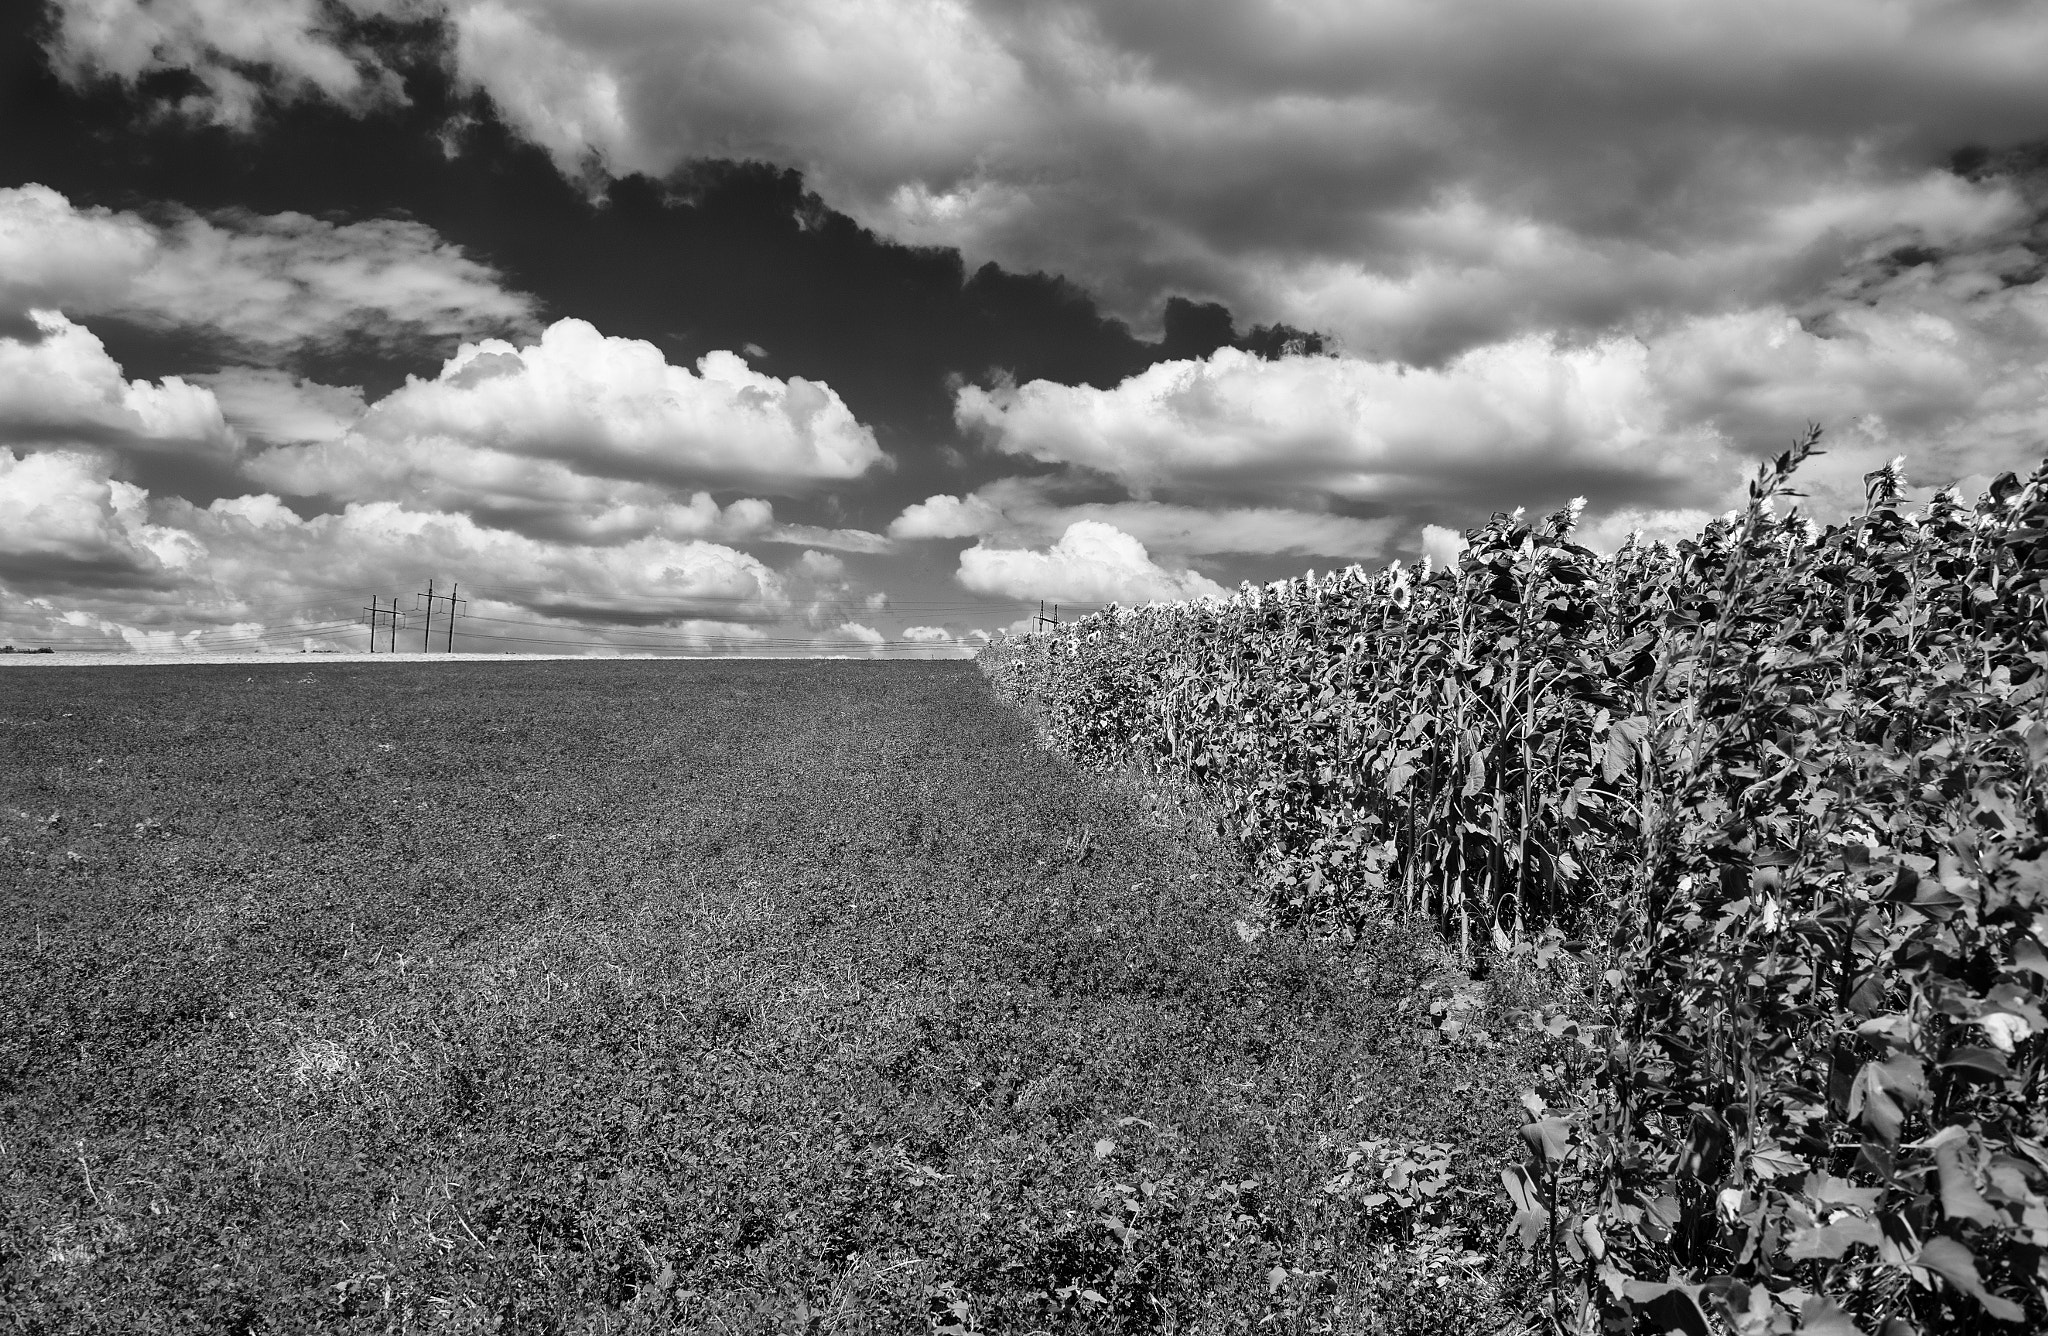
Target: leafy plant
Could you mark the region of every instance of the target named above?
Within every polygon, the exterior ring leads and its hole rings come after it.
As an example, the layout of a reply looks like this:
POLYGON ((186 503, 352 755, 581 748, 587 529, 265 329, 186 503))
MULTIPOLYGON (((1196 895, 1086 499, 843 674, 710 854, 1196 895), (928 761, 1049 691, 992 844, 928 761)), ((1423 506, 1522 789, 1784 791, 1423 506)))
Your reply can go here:
POLYGON ((1825 529, 1782 507, 1819 429, 1759 471, 1748 506, 1673 548, 1633 541, 1605 559, 1571 542, 1576 506, 1534 523, 1500 514, 1473 532, 1454 570, 1314 573, 1209 604, 1110 611, 985 651, 984 671, 1084 765, 1143 765, 1205 788, 1224 808, 1231 837, 1266 870, 1269 918, 1358 926, 1395 909, 1435 919, 1469 959, 1578 945, 1602 980, 1587 1014, 1540 1016, 1540 1033, 1590 1052, 1546 1098, 1530 1092, 1522 1165, 1505 1171, 1514 1236, 1542 1265, 1557 1327, 1902 1333, 2048 1325, 2048 1120, 2041 1088, 2048 1016, 2048 470, 2001 478, 1969 509, 1945 491, 1910 512, 1897 463, 1868 476, 1865 513, 1825 529))

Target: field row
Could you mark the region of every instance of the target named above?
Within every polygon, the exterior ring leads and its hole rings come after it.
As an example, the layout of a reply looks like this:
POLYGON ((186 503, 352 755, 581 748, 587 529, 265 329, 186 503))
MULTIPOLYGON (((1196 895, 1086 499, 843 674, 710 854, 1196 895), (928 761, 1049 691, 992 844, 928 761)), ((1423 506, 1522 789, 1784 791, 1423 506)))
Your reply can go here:
POLYGON ((1527 1020, 1558 1043, 1550 1077, 1529 1093, 1525 1163, 1505 1179, 1519 1235, 1549 1273, 1549 1318, 1576 1331, 1632 1321, 1704 1331, 1710 1315, 1740 1331, 1978 1331, 1987 1322, 2048 1329, 2048 542, 2048 471, 1999 478, 1973 507, 1944 492, 1910 509, 1894 467, 1870 475, 1865 513, 1824 530, 1781 506, 1818 433, 1759 472, 1748 510, 1672 547, 1634 542, 1604 558, 1571 540, 1578 513, 1494 515, 1451 570, 1347 572, 1245 590, 1227 602, 1111 611, 990 649, 983 667, 1082 766, 1148 770, 1199 788, 1223 809, 1240 851, 1260 866, 1272 920, 1354 927, 1394 915, 1437 921, 1467 955, 1577 962, 1585 994, 1527 1020))

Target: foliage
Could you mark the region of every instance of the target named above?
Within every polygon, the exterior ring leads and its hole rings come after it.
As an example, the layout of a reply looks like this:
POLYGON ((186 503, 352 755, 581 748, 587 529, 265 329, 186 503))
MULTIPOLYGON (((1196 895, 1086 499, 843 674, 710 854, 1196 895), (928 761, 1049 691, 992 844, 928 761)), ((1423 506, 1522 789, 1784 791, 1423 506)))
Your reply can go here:
POLYGON ((1865 513, 1825 530, 1777 508, 1819 431, 1761 471, 1747 507, 1673 549, 1633 542, 1608 559, 1571 543, 1571 510, 1533 524, 1496 514, 1449 572, 1312 575, 1210 605, 1113 611, 990 650, 983 666, 1063 746, 1092 764, 1142 763, 1207 783, 1227 806, 1238 841, 1272 868, 1273 914, 1363 923, 1395 906, 1434 916, 1470 944, 1556 951, 1570 933, 1612 941, 1595 1015, 1541 1017, 1548 1033, 1596 1059, 1527 1099, 1526 1164, 1504 1173, 1516 1236, 1549 1272, 1548 1319, 1575 1328, 1901 1333, 2048 1327, 2048 1119, 2042 1095, 2048 915, 2048 464, 2027 481, 2002 476, 1972 509, 1945 492, 1909 512, 1896 464, 1870 475, 1865 513))

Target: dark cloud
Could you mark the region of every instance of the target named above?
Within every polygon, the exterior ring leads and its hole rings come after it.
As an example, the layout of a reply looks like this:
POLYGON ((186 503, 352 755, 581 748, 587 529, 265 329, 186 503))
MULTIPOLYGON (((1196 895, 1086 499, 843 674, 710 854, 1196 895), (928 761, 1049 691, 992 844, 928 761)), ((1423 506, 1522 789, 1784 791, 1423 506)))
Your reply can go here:
MULTIPOLYGON (((919 479, 927 467, 947 468, 949 485, 975 487, 1002 470, 954 452, 949 379, 983 380, 993 373, 1107 387, 1166 357, 1203 356, 1226 343, 1276 353, 1289 344, 1320 348, 1320 336, 1274 324, 1241 335, 1226 309, 1175 298, 1164 305, 1165 341, 1143 341, 1071 283, 1049 274, 1016 274, 989 263, 970 270, 956 250, 892 244, 824 205, 796 172, 755 163, 692 161, 664 182, 634 176, 605 183, 596 201, 540 150, 507 131, 490 100, 454 88, 419 26, 400 29, 385 61, 403 76, 407 103, 362 116, 312 97, 268 108, 257 131, 142 117, 133 99, 110 84, 68 88, 49 70, 18 11, 0 35, 0 118, 37 127, 36 134, 0 140, 0 182, 42 182, 80 206, 134 209, 167 201, 201 213, 298 214, 343 226, 381 218, 409 218, 501 277, 506 291, 533 294, 542 317, 577 316, 610 336, 649 340, 678 365, 751 343, 770 351, 756 365, 774 377, 800 376, 830 385, 906 469, 841 493, 837 523, 872 529, 933 489, 919 479), (458 154, 447 157, 435 132, 461 117, 458 154)), ((286 370, 326 384, 361 386, 373 401, 434 366, 415 342, 393 347, 372 333, 349 344, 297 349, 278 360, 286 370)), ((114 324, 101 331, 114 358, 142 378, 216 370, 230 359, 218 350, 192 365, 194 342, 114 324)))
POLYGON ((705 578, 750 608, 724 636, 799 614, 852 646, 872 643, 882 583, 924 631, 956 612, 989 626, 1034 589, 1190 592, 1320 559, 1438 547, 1485 510, 1592 498, 1588 533, 1679 528, 1726 504, 1746 463, 1818 417, 1831 429, 1816 496, 1851 498, 1857 470, 1904 450, 1942 480, 2022 464, 2048 432, 2048 201, 2033 140, 2048 138, 2048 16, 1992 3, 1723 5, 1689 11, 1610 0, 1542 0, 1478 20, 1459 6, 941 0, 933 5, 583 5, 554 0, 332 0, 226 9, 189 0, 98 0, 104 41, 56 25, 70 0, 0 14, 0 160, 0 187, 39 183, 71 212, 18 265, 0 251, 0 310, 54 305, 103 343, 84 399, 15 409, 13 445, 95 451, 105 476, 73 478, 65 551, 147 552, 231 589, 369 553, 377 571, 506 562, 558 583, 560 615, 512 598, 506 616, 593 617, 621 587, 646 597, 628 619, 696 608, 705 578), (719 411, 649 429, 641 397, 587 390, 637 358, 661 385, 716 365, 744 404, 783 396, 789 439, 736 457, 719 411), (581 392, 528 365, 542 331, 588 331, 581 392), (843 405, 830 440, 874 448, 818 449, 811 408, 843 405), (233 431, 175 429, 211 403, 233 431))

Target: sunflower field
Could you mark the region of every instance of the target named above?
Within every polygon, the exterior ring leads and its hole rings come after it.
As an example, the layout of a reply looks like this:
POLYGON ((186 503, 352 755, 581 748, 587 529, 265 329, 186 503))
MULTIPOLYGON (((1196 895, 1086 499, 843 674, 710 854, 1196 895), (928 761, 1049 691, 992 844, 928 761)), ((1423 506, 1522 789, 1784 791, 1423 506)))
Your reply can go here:
POLYGON ((1947 489, 1909 508, 1896 464, 1867 476, 1864 513, 1822 528, 1790 506, 1796 469, 1817 450, 1818 430, 1758 471, 1747 507, 1674 546, 1633 541, 1604 557, 1573 541, 1576 506, 1536 520, 1500 513, 1471 533, 1454 569, 1351 570, 1242 589, 1228 601, 1118 609, 994 645, 981 658, 990 680, 1083 767, 1144 770, 1200 787, 1265 874, 1268 918, 1341 929, 1400 914, 1435 919, 1472 960, 1562 953, 1591 967, 1580 1015, 1543 1015, 1540 1029, 1579 1057, 1584 1078, 1529 1092, 1518 1162, 1502 1170, 1518 1245, 1547 1275, 1546 1326, 1562 1331, 1910 1334, 2048 1330, 2048 1014, 2048 468, 1999 478, 1970 506, 1947 489))

